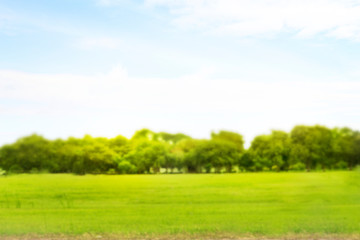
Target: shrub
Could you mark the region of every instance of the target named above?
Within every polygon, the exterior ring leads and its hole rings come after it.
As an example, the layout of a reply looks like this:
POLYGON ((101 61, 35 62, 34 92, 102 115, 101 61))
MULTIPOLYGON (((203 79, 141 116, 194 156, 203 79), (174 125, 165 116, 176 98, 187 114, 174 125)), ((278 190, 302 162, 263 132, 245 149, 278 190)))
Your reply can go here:
POLYGON ((341 161, 335 164, 335 166, 336 169, 343 169, 341 170, 346 169, 347 169, 348 165, 345 161, 341 161))
POLYGON ((125 160, 121 161, 118 165, 118 169, 119 173, 124 174, 136 173, 137 170, 135 166, 129 162, 125 160))
POLYGON ((22 173, 24 172, 23 168, 20 166, 16 164, 14 165, 12 165, 9 170, 9 173, 13 174, 22 173))
POLYGON ((211 163, 207 163, 206 165, 205 163, 204 169, 205 167, 205 172, 208 173, 210 173, 212 168, 212 167, 211 163))
POLYGON ((289 170, 298 171, 302 171, 306 169, 306 167, 304 163, 299 162, 295 164, 294 164, 289 167, 289 170))
POLYGON ((268 172, 266 171, 270 171, 270 168, 266 167, 263 167, 262 170, 263 171, 268 172))
POLYGON ((94 169, 89 173, 94 174, 96 175, 97 174, 102 174, 102 171, 100 169, 96 168, 97 169, 94 169))
POLYGON ((82 161, 78 161, 74 162, 72 169, 72 172, 78 175, 84 175, 86 173, 85 170, 84 166, 82 161))
POLYGON ((108 170, 106 174, 111 175, 115 175, 116 174, 116 170, 112 168, 108 170))
POLYGON ((279 171, 280 169, 277 165, 273 165, 271 168, 272 171, 279 171))
POLYGON ((35 174, 39 173, 39 170, 36 168, 32 168, 30 171, 30 173, 35 174))

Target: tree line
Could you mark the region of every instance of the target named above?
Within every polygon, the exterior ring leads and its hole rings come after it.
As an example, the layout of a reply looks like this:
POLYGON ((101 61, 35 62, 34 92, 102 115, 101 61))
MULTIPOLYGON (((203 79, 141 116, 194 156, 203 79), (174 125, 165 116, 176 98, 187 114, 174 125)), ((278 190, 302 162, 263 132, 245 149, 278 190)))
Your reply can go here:
POLYGON ((34 173, 39 172, 62 173, 91 174, 135 174, 167 172, 166 173, 182 172, 193 173, 260 171, 304 171, 334 169, 352 169, 360 163, 360 132, 347 128, 335 128, 331 129, 321 125, 309 126, 294 126, 290 133, 282 131, 273 131, 267 135, 256 136, 248 149, 244 148, 243 136, 235 132, 226 131, 212 132, 209 139, 195 139, 182 133, 174 134, 163 132, 154 132, 148 129, 139 130, 129 139, 120 135, 114 138, 94 137, 86 135, 82 138, 71 137, 66 140, 50 140, 35 134, 18 139, 15 143, 5 145, 0 148, 0 173, 34 173))

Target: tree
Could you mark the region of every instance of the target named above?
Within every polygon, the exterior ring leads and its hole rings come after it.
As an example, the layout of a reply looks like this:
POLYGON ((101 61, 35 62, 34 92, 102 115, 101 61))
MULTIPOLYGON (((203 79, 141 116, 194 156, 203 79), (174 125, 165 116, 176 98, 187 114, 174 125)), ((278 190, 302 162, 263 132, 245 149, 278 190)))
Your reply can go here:
POLYGON ((355 131, 354 134, 354 154, 355 152, 354 156, 353 165, 355 167, 356 165, 360 165, 360 133, 359 131, 355 131))
POLYGON ((255 137, 250 146, 248 156, 252 158, 254 163, 253 166, 253 170, 257 171, 262 170, 275 170, 273 171, 288 170, 289 166, 290 143, 290 139, 287 133, 282 131, 272 131, 271 135, 262 135, 255 137))
POLYGON ((191 137, 184 134, 180 133, 173 134, 164 132, 159 132, 157 135, 157 140, 166 142, 170 144, 175 144, 184 139, 191 139, 191 137))
POLYGON ((238 133, 227 131, 212 132, 209 140, 193 139, 185 134, 179 133, 174 134, 163 132, 156 133, 148 129, 138 130, 130 140, 120 135, 110 139, 102 137, 93 137, 87 134, 82 138, 74 138, 50 140, 35 134, 21 138, 12 144, 3 145, 0 149, 0 168, 10 173, 33 173, 44 171, 55 173, 63 172, 67 173, 72 172, 79 174, 94 173, 104 173, 108 174, 121 173, 159 173, 161 168, 165 168, 167 172, 177 169, 181 171, 185 170, 190 173, 213 172, 233 172, 233 165, 238 165, 241 171, 257 171, 270 170, 275 171, 324 169, 351 169, 360 163, 360 132, 347 128, 338 128, 330 129, 321 125, 309 126, 298 125, 294 127, 289 134, 282 131, 273 131, 267 135, 256 136, 253 140, 249 149, 245 151, 243 137, 238 133))
POLYGON ((114 150, 109 147, 110 145, 108 140, 103 138, 94 138, 88 135, 81 139, 74 138, 70 138, 66 141, 58 144, 57 152, 61 159, 60 163, 59 163, 61 171, 72 172, 79 174, 93 173, 96 174, 102 173, 106 173, 109 169, 117 167, 117 161, 120 157, 114 150))
POLYGON ((130 146, 129 141, 126 137, 119 135, 114 138, 109 139, 108 144, 109 148, 113 150, 115 152, 120 156, 124 156, 125 155, 130 151, 130 146))
POLYGON ((52 172, 56 172, 57 168, 56 162, 53 161, 53 156, 51 153, 51 143, 47 140, 41 136, 34 134, 29 136, 22 138, 18 140, 13 144, 6 145, 1 148, 0 157, 0 166, 7 170, 13 167, 13 169, 21 169, 25 172, 29 172, 35 168, 39 170, 47 170, 52 172))
POLYGON ((129 153, 125 155, 123 159, 131 163, 137 167, 138 173, 150 173, 151 169, 156 173, 160 171, 160 168, 163 164, 168 153, 168 149, 165 143, 158 142, 154 141, 150 141, 143 139, 145 140, 135 142, 132 149, 129 153))
POLYGON ((132 141, 141 140, 147 140, 151 141, 153 140, 157 140, 157 134, 154 132, 148 129, 144 129, 146 128, 139 130, 135 132, 135 133, 131 139, 132 141))
POLYGON ((223 130, 222 130, 217 133, 213 132, 211 134, 211 139, 214 140, 218 140, 227 141, 232 143, 236 145, 238 152, 240 153, 244 152, 244 143, 243 136, 237 133, 223 130))
POLYGON ((202 165, 201 161, 201 157, 200 159, 195 157, 194 154, 194 149, 200 144, 202 140, 192 139, 184 139, 180 141, 171 149, 171 153, 176 154, 176 155, 178 159, 178 169, 183 168, 185 168, 188 172, 192 173, 201 172, 202 165))
POLYGON ((233 166, 238 160, 240 156, 237 146, 233 143, 228 141, 220 140, 202 140, 198 141, 194 148, 193 148, 186 154, 185 159, 186 164, 189 172, 202 172, 202 168, 205 167, 209 169, 209 167, 215 168, 215 172, 219 173, 224 168, 227 172, 231 172, 233 166))
POLYGON ((346 167, 352 169, 357 163, 357 157, 359 153, 360 146, 358 142, 360 138, 359 132, 354 131, 348 128, 334 128, 332 132, 333 134, 333 155, 334 160, 333 165, 337 168, 342 168, 346 167))
MULTIPOLYGON (((292 160, 297 159, 303 163, 304 163, 308 171, 317 167, 318 166, 324 170, 330 167, 332 163, 333 147, 333 139, 331 130, 329 128, 322 126, 317 125, 313 126, 295 126, 291 132, 291 137, 292 143, 296 148, 301 150, 300 155, 295 156, 291 156, 292 160)), ((299 152, 292 151, 293 155, 294 154, 299 152)))

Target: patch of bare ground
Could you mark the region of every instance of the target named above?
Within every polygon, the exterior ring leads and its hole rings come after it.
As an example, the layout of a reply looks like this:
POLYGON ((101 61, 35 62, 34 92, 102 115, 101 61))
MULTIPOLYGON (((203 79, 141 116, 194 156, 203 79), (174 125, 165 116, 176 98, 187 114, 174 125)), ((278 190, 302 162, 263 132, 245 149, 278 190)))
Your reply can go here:
POLYGON ((360 240, 360 234, 343 235, 323 234, 292 234, 281 236, 272 236, 250 235, 242 235, 220 234, 204 234, 196 235, 186 234, 164 235, 130 235, 108 234, 90 234, 86 233, 81 235, 32 235, 10 236, 0 236, 0 240, 181 240, 185 239, 198 240, 360 240))

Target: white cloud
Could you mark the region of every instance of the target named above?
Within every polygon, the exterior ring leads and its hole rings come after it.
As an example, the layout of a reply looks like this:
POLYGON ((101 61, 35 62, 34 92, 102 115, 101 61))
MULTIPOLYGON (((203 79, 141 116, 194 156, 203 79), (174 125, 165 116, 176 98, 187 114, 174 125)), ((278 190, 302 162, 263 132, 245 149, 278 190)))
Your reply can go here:
POLYGON ((3 8, 2 9, 0 5, 0 31, 8 35, 13 35, 15 31, 13 24, 19 20, 19 17, 12 11, 8 9, 3 8))
MULTIPOLYGON (((254 79, 243 80, 237 79, 212 79, 208 70, 192 75, 174 79, 152 78, 141 79, 129 77, 123 66, 118 66, 108 73, 95 76, 44 74, 37 74, 0 70, 0 95, 2 99, 0 106, 0 114, 3 120, 14 115, 23 117, 31 116, 39 122, 50 117, 59 122, 69 122, 66 126, 57 126, 55 130, 62 134, 66 132, 79 131, 79 126, 70 127, 75 116, 86 117, 89 125, 84 132, 97 134, 131 132, 142 127, 149 127, 155 130, 176 131, 183 131, 198 137, 207 137, 210 131, 223 128, 238 131, 244 134, 248 142, 256 135, 267 131, 272 128, 278 128, 288 130, 293 126, 300 123, 311 124, 319 123, 334 126, 347 126, 360 129, 360 109, 360 82, 336 81, 329 82, 305 80, 300 78, 289 81, 280 80, 271 82, 254 79)), ((44 126, 28 126, 30 132, 36 131, 41 132, 44 126)))
POLYGON ((208 32, 222 34, 227 33, 245 36, 265 35, 274 34, 285 32, 294 32, 300 37, 309 37, 319 34, 323 34, 333 37, 360 40, 360 0, 354 0, 256 0, 258 1, 250 0, 145 0, 146 6, 164 6, 168 8, 171 15, 173 16, 172 23, 183 28, 193 28, 208 32))
POLYGON ((122 3, 128 2, 128 0, 96 0, 96 3, 101 6, 109 6, 118 5, 122 3))
POLYGON ((101 48, 102 49, 118 49, 121 45, 121 40, 117 38, 105 37, 88 37, 78 40, 78 42, 76 44, 76 46, 82 49, 88 50, 93 49, 101 48))
POLYGON ((2 13, 0 13, 0 28, 4 27, 6 23, 11 17, 2 13))

